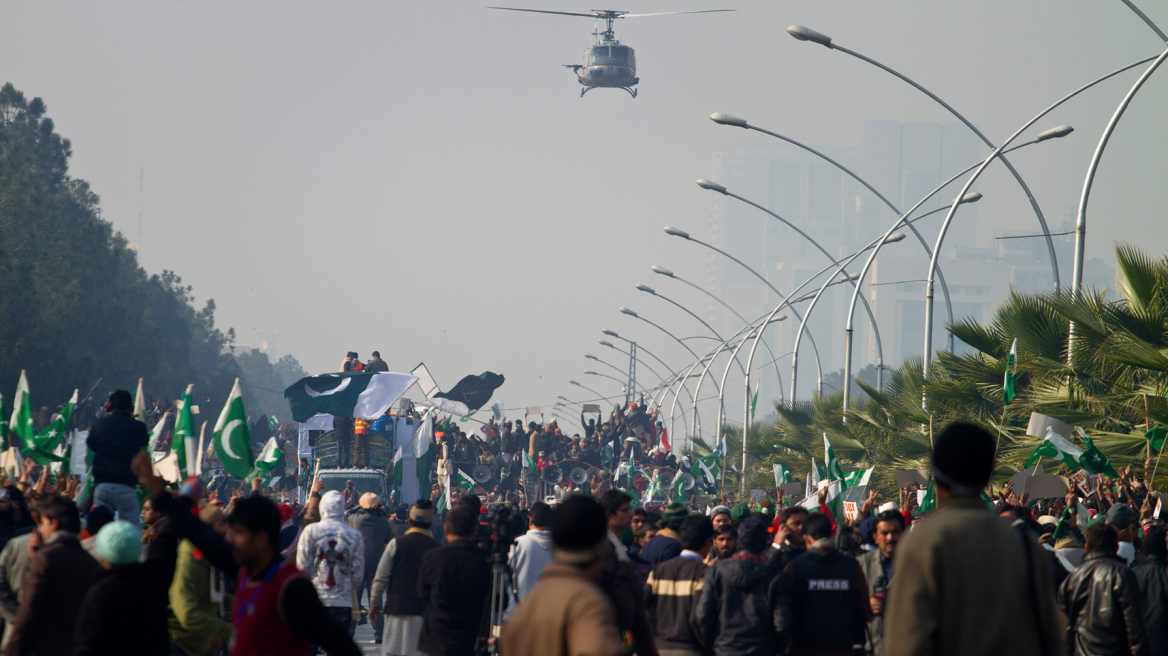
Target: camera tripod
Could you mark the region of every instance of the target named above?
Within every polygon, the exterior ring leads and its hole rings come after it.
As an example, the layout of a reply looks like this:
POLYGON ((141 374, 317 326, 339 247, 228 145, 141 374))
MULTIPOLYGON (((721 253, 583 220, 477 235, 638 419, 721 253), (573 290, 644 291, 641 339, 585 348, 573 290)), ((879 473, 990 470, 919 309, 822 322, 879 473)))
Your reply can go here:
POLYGON ((494 655, 499 653, 498 641, 501 635, 501 629, 503 622, 503 614, 509 602, 509 597, 514 596, 513 577, 508 561, 510 543, 503 545, 502 541, 495 541, 491 557, 491 584, 489 602, 486 607, 475 646, 475 653, 479 655, 494 655))

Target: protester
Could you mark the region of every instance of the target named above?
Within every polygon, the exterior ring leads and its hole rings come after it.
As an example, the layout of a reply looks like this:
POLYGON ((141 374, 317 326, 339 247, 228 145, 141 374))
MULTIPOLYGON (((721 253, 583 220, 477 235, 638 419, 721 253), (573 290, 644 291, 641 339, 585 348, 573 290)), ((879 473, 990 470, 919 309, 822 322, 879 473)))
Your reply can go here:
POLYGON ((280 514, 281 524, 281 528, 278 541, 278 547, 282 557, 294 559, 299 536, 302 529, 296 523, 296 512, 289 504, 279 504, 278 509, 280 514))
POLYGON ((628 562, 629 558, 628 551, 621 540, 622 533, 631 528, 633 515, 631 503, 632 497, 624 491, 616 489, 611 489, 600 497, 599 502, 606 515, 609 533, 607 537, 613 547, 616 558, 623 562, 628 562))
POLYGON ((1077 656, 1125 654, 1138 655, 1151 653, 1144 622, 1140 587, 1136 576, 1117 553, 1119 545, 1117 532, 1110 522, 1092 524, 1085 532, 1086 554, 1081 565, 1064 582, 1059 590, 1058 601, 1067 619, 1067 653, 1077 656))
POLYGON ((770 656, 784 652, 792 627, 792 589, 784 572, 762 555, 770 541, 767 522, 763 518, 749 517, 741 522, 738 531, 738 553, 724 560, 720 560, 707 570, 694 617, 703 643, 715 656, 770 656))
MULTIPOLYGON (((10 539, 28 532, 34 527, 35 523, 25 503, 24 496, 16 485, 9 485, 0 488, 0 548, 3 548, 10 539)), ((0 416, 0 421, 7 419, 0 416)))
POLYGON ((153 656, 165 656, 169 650, 169 638, 167 626, 169 588, 174 573, 179 537, 171 521, 158 522, 157 530, 149 545, 146 561, 138 562, 144 548, 142 530, 129 522, 118 520, 105 525, 97 534, 96 549, 101 565, 105 568, 88 591, 79 612, 74 655, 79 656, 104 656, 111 654, 153 656))
POLYGON ((715 535, 712 549, 710 555, 707 559, 707 564, 712 564, 713 560, 720 560, 730 558, 737 550, 737 532, 734 526, 730 523, 726 523, 715 529, 715 535))
MULTIPOLYGON (((1143 537, 1143 548, 1144 562, 1132 569, 1137 581, 1142 599, 1143 619, 1147 634, 1147 643, 1152 656, 1168 656, 1168 543, 1166 539, 1168 532, 1163 525, 1154 525, 1147 529, 1143 537)), ((4 556, 0 553, 0 563, 4 556)))
POLYGON ((641 551, 641 557, 651 565, 656 565, 678 556, 683 548, 678 531, 683 520, 689 515, 685 505, 679 502, 674 502, 665 507, 662 518, 662 527, 652 539, 648 541, 641 551))
POLYGON ((418 596, 418 581, 422 560, 425 554, 439 546, 429 532, 435 515, 432 503, 426 499, 420 499, 410 511, 408 516, 409 530, 391 540, 380 557, 371 589, 370 616, 375 622, 380 619, 383 623, 383 653, 387 656, 421 656, 418 643, 427 603, 418 596), (380 617, 382 599, 385 599, 384 618, 380 617))
POLYGON ((1116 503, 1107 508, 1106 519, 1107 524, 1114 527, 1118 537, 1118 556, 1123 559, 1129 567, 1134 563, 1136 552, 1134 545, 1134 532, 1133 525, 1137 519, 1131 507, 1124 503, 1116 503))
POLYGON ((402 503, 397 505, 394 516, 389 522, 392 538, 401 537, 410 528, 409 519, 411 509, 409 505, 402 503))
POLYGON ((480 631, 484 610, 490 590, 491 572, 485 553, 477 544, 477 517, 466 506, 456 506, 447 513, 444 526, 447 545, 427 551, 422 558, 417 585, 418 596, 426 605, 421 634, 418 641, 418 650, 431 656, 459 656, 472 654, 480 631))
POLYGON ((868 624, 866 651, 873 656, 883 656, 884 613, 887 591, 893 576, 893 559, 897 545, 904 532, 905 524, 903 515, 894 509, 890 509, 879 514, 874 521, 873 536, 877 549, 865 553, 857 559, 865 578, 871 614, 868 624))
POLYGON ((364 372, 369 373, 375 373, 388 372, 389 370, 388 364, 383 360, 381 358, 379 351, 372 351, 372 358, 365 366, 364 372))
POLYGON ((718 505, 713 508, 710 513, 711 519, 716 533, 723 525, 732 525, 733 521, 731 517, 731 510, 728 506, 722 505, 718 505))
POLYGON ((102 566, 83 550, 77 537, 81 530, 79 513, 73 500, 51 493, 37 501, 36 510, 40 547, 32 558, 25 582, 20 604, 5 651, 5 656, 70 656, 74 651, 74 632, 83 600, 99 574, 102 566))
MULTIPOLYGON (((218 616, 224 591, 228 589, 223 573, 213 568, 189 540, 183 539, 179 544, 174 576, 169 588, 168 595, 171 611, 167 623, 170 639, 188 656, 200 656, 209 653, 232 635, 232 625, 218 616), (221 600, 216 600, 216 591, 221 600)), ((199 509, 199 519, 220 535, 225 535, 228 528, 227 520, 223 510, 209 503, 203 503, 199 509)))
POLYGON ((803 538, 803 524, 808 516, 808 512, 806 508, 797 505, 786 508, 773 523, 774 534, 772 543, 767 550, 766 554, 768 559, 774 564, 783 568, 806 551, 806 544, 803 538))
MULTIPOLYGON (((149 545, 154 539, 156 535, 163 517, 162 513, 157 512, 153 507, 151 500, 148 498, 143 501, 142 506, 141 516, 143 532, 142 537, 143 543, 149 545)), ((90 534, 96 536, 97 531, 91 531, 90 534)))
POLYGON ((540 581, 521 601, 503 627, 500 643, 502 653, 511 656, 622 656, 629 652, 620 640, 612 602, 596 582, 604 565, 606 552, 610 551, 608 540, 610 517, 597 501, 585 496, 572 496, 558 506, 551 516, 551 534, 554 545, 554 561, 545 567, 540 581))
POLYGON ((547 503, 537 502, 530 508, 529 519, 529 529, 525 534, 516 539, 512 547, 509 561, 518 602, 522 601, 539 580, 545 567, 553 561, 553 542, 550 528, 553 511, 547 503))
POLYGON ((855 647, 865 643, 865 624, 871 615, 867 587, 863 572, 855 559, 840 552, 834 540, 831 519, 820 512, 808 516, 801 526, 807 551, 787 564, 785 571, 793 591, 794 622, 791 637, 791 656, 851 656, 855 647))
MULTIPOLYGON (((364 559, 364 573, 362 582, 357 589, 358 611, 364 613, 364 608, 361 604, 362 594, 371 593, 371 585, 377 569, 379 558, 384 551, 392 536, 389 523, 378 495, 370 492, 362 495, 357 508, 347 511, 344 516, 345 524, 358 531, 362 538, 364 559)), ((374 642, 380 643, 383 635, 382 624, 377 621, 374 625, 374 642)), ((366 618, 362 613, 356 624, 361 625, 366 624, 366 618)), ((373 606, 371 596, 369 606, 373 606)))
MULTIPOLYGON (((364 555, 365 549, 361 533, 343 523, 344 498, 340 492, 333 490, 325 493, 320 503, 321 520, 304 528, 298 542, 296 560, 297 567, 311 578, 320 600, 335 623, 352 636, 352 626, 354 601, 360 593, 361 585, 365 575, 364 555)), ((316 653, 318 648, 314 647, 312 653, 316 653)))
POLYGON ((700 597, 707 567, 703 561, 713 547, 714 528, 710 519, 700 514, 685 518, 681 523, 678 532, 682 548, 680 555, 655 566, 649 575, 645 587, 647 613, 661 656, 701 656, 704 650, 700 637, 692 621, 696 600, 700 597))
POLYGON ((94 487, 94 504, 108 507, 115 512, 117 518, 140 527, 139 504, 135 489, 138 481, 131 469, 131 462, 135 455, 143 450, 149 442, 149 435, 146 424, 133 418, 133 399, 127 390, 116 390, 110 394, 106 406, 109 414, 94 421, 87 436, 87 447, 93 457, 92 472, 94 487))
POLYGON ((3 637, 0 641, 0 651, 5 647, 14 624, 24 588, 24 583, 31 561, 31 552, 30 541, 34 535, 40 540, 35 528, 9 540, 0 552, 0 616, 4 621, 3 637))
POLYGON ((1028 655, 1053 656, 1062 652, 1063 638, 1053 596, 1050 574, 1042 549, 1034 539, 1009 526, 987 509, 980 495, 993 473, 996 448, 995 437, 977 425, 957 421, 944 429, 935 439, 931 465, 938 508, 898 543, 894 563, 897 570, 885 606, 885 656, 940 654, 958 656, 992 654, 996 656, 1028 655))

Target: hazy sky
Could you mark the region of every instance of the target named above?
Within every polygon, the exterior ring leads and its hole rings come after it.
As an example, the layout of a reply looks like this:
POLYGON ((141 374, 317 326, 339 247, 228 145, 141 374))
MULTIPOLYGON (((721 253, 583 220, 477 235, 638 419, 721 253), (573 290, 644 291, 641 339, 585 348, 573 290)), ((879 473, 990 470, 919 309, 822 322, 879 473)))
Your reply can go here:
MULTIPOLYGON (((685 364, 681 348, 616 310, 624 305, 681 325, 683 314, 632 289, 639 281, 666 289, 647 268, 654 263, 697 276, 705 254, 660 230, 665 224, 696 230, 710 219, 710 198, 692 180, 710 175, 712 155, 730 131, 705 118, 713 111, 725 111, 814 144, 858 143, 864 119, 949 121, 944 111, 903 84, 843 54, 788 37, 785 27, 803 23, 920 81, 976 122, 991 140, 1001 140, 1060 96, 1105 72, 1163 51, 1164 43, 1118 0, 930 2, 812 1, 641 1, 613 7, 634 13, 735 7, 736 13, 630 19, 618 23, 618 36, 637 52, 640 97, 599 89, 580 99, 578 82, 561 64, 579 63, 593 26, 589 19, 493 11, 472 2, 336 2, 153 0, 149 2, 67 3, 35 1, 0 6, 0 80, 45 100, 59 131, 73 141, 72 175, 89 180, 113 226, 141 245, 140 261, 149 273, 175 269, 202 300, 215 298, 220 326, 236 328, 240 343, 270 342, 314 372, 334 371, 345 351, 380 351, 395 371, 425 362, 446 389, 464 375, 490 370, 508 377, 498 395, 510 406, 552 405, 557 395, 584 398, 567 380, 582 377, 588 351, 621 365, 595 341, 604 327, 635 337, 678 366, 685 364)), ((1165 253, 1167 65, 1141 90, 1108 148, 1091 200, 1087 256, 1109 259, 1114 241, 1133 241, 1153 253, 1165 253)), ((1055 230, 1076 209, 1088 161, 1113 110, 1139 73, 1132 70, 1089 91, 1034 126, 1073 125, 1073 136, 1013 155, 1055 230)), ((1034 220, 1014 181, 995 166, 979 181, 981 222, 1005 231, 1034 220)), ((556 1, 521 6, 586 12, 592 5, 556 1)), ((1144 0, 1143 9, 1168 29, 1165 5, 1144 0)), ((668 286, 672 298, 700 305, 696 291, 668 286)), ((589 376, 588 385, 607 394, 620 390, 615 382, 589 376)))

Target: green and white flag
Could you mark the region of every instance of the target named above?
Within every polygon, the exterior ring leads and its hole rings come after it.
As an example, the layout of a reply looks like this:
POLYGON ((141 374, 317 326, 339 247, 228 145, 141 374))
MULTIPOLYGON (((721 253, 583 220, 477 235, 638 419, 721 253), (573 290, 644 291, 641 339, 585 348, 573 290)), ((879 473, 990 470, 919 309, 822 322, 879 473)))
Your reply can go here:
MULTIPOLYGON (((242 479, 248 476, 255 465, 247 422, 247 415, 244 407, 238 377, 213 430, 213 443, 215 451, 228 473, 242 479)), ((184 451, 177 451, 181 465, 184 451)), ((183 468, 183 476, 187 475, 187 471, 183 468)), ((188 398, 184 393, 184 400, 188 398)))
POLYGON ((9 425, 9 440, 13 435, 20 439, 20 444, 11 446, 24 447, 34 445, 35 432, 29 396, 29 388, 25 371, 21 371, 9 425))
POLYGON ((776 483, 776 487, 780 487, 791 482, 792 476, 790 471, 780 464, 774 463, 773 468, 776 483))
POLYGON ((448 476, 443 493, 439 497, 435 506, 436 515, 440 516, 452 506, 450 480, 448 476))
POLYGON ((684 471, 679 468, 671 484, 671 489, 675 499, 685 498, 685 488, 684 471))
MULTIPOLYGON (((843 486, 841 481, 832 481, 826 485, 827 492, 824 504, 839 521, 843 516, 839 509, 842 498, 841 494, 843 486)), ((818 496, 818 486, 798 505, 816 513, 819 509, 818 496)))
POLYGON ((265 478, 276 468, 283 457, 283 452, 278 447, 274 436, 267 441, 259 454, 255 459, 252 475, 248 476, 249 481, 257 476, 265 478))
MULTIPOLYGON (((195 433, 191 404, 191 394, 193 390, 193 384, 189 384, 176 405, 177 409, 176 421, 172 437, 172 451, 177 459, 179 472, 184 478, 188 476, 187 447, 188 442, 194 443, 195 433)), ((250 458, 246 468, 237 473, 232 474, 238 478, 243 478, 251 469, 250 458)), ((246 432, 246 420, 243 426, 246 432)), ((228 410, 226 405, 224 411, 228 410)), ((250 444, 248 450, 250 455, 250 444)))
POLYGON ((1003 401, 1008 406, 1016 396, 1015 385, 1015 380, 1017 369, 1017 340, 1016 337, 1013 341, 1010 351, 1007 357, 1003 383, 1003 401))
POLYGON ((524 466, 531 472, 534 473, 538 471, 538 464, 536 460, 528 453, 525 449, 522 453, 524 466))
POLYGON ((718 453, 723 459, 727 454, 726 437, 723 435, 718 453))
POLYGON ((604 445, 601 451, 601 465, 608 466, 612 462, 615 450, 614 447, 615 442, 609 442, 604 445))
POLYGON ((934 485, 934 480, 930 478, 927 488, 919 504, 918 511, 921 513, 927 513, 936 509, 937 501, 934 485))
POLYGON ((1044 440, 1032 453, 1025 462, 1023 469, 1029 468, 1035 465, 1041 457, 1045 457, 1060 461, 1066 466, 1068 471, 1076 471, 1081 468, 1080 459, 1084 451, 1048 427, 1044 440))
POLYGON ((169 415, 169 411, 168 411, 162 415, 151 433, 148 444, 147 451, 152 454, 156 449, 156 447, 162 436, 167 419, 169 415))
POLYGON ((1158 423, 1143 434, 1148 441, 1151 450, 1159 453, 1163 448, 1167 436, 1168 438, 1168 428, 1162 424, 1158 423))
POLYGON ((869 484, 870 478, 875 468, 869 468, 848 473, 844 479, 845 487, 852 488, 850 487, 866 486, 869 484))
POLYGON ((393 469, 395 485, 400 487, 402 483, 404 474, 403 471, 403 447, 399 446, 396 451, 393 460, 392 469, 393 469))
POLYGON ((664 497, 665 493, 661 483, 658 470, 654 472, 653 476, 650 480, 650 484, 646 490, 642 498, 642 503, 646 505, 651 503, 652 498, 657 496, 664 497))
POLYGON ((626 470, 627 477, 626 482, 626 488, 632 489, 637 475, 643 476, 644 474, 643 470, 635 465, 629 465, 626 470))
POLYGON ((825 460, 827 471, 827 479, 831 481, 842 481, 844 478, 841 467, 828 440, 826 433, 823 433, 825 453, 825 460))
POLYGON ((56 415, 48 426, 34 438, 33 442, 37 448, 49 452, 53 451, 60 445, 70 423, 78 400, 78 389, 73 394, 60 413, 56 415))
POLYGON ((457 470, 456 474, 457 480, 457 485, 468 493, 472 493, 477 483, 471 477, 461 470, 457 470))
MULTIPOLYGON (((416 473, 421 487, 418 489, 426 489, 429 485, 429 478, 433 452, 431 448, 434 443, 433 417, 432 413, 427 413, 420 423, 413 439, 413 447, 416 463, 416 473)), ((395 474, 398 478, 399 483, 404 473, 398 475, 395 468, 395 474)), ((400 469, 403 465, 399 463, 395 466, 400 469)))
POLYGON ((382 416, 411 387, 418 381, 418 377, 408 374, 389 372, 372 373, 346 372, 306 377, 289 386, 283 393, 290 406, 295 421, 304 422, 316 414, 325 414, 374 420, 382 416))
POLYGON ((1107 458, 1098 450, 1082 428, 1075 427, 1075 429, 1087 448, 1079 458, 1079 463, 1084 470, 1090 473, 1107 475, 1112 478, 1118 478, 1118 474, 1107 458))
POLYGON ((721 470, 719 463, 719 457, 716 453, 697 458, 695 463, 691 466, 690 473, 700 480, 704 480, 707 486, 713 488, 717 486, 721 470))

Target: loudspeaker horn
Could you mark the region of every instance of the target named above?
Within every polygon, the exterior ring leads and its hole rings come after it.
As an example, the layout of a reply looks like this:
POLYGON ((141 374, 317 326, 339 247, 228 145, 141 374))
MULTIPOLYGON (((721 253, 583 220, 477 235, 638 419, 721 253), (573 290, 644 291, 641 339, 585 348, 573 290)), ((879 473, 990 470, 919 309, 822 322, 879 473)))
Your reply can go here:
POLYGON ((586 470, 580 467, 576 467, 571 470, 570 471, 568 476, 574 485, 583 485, 588 479, 588 475, 586 470))
POLYGON ((549 465, 542 470, 541 475, 542 480, 546 483, 553 484, 557 484, 562 480, 563 476, 562 470, 557 466, 553 465, 549 465))
POLYGON ((472 471, 472 478, 479 483, 484 483, 491 478, 491 473, 489 469, 482 465, 477 465, 472 471))
POLYGON ((696 478, 690 473, 686 472, 682 474, 684 489, 687 491, 692 490, 696 482, 696 478))

